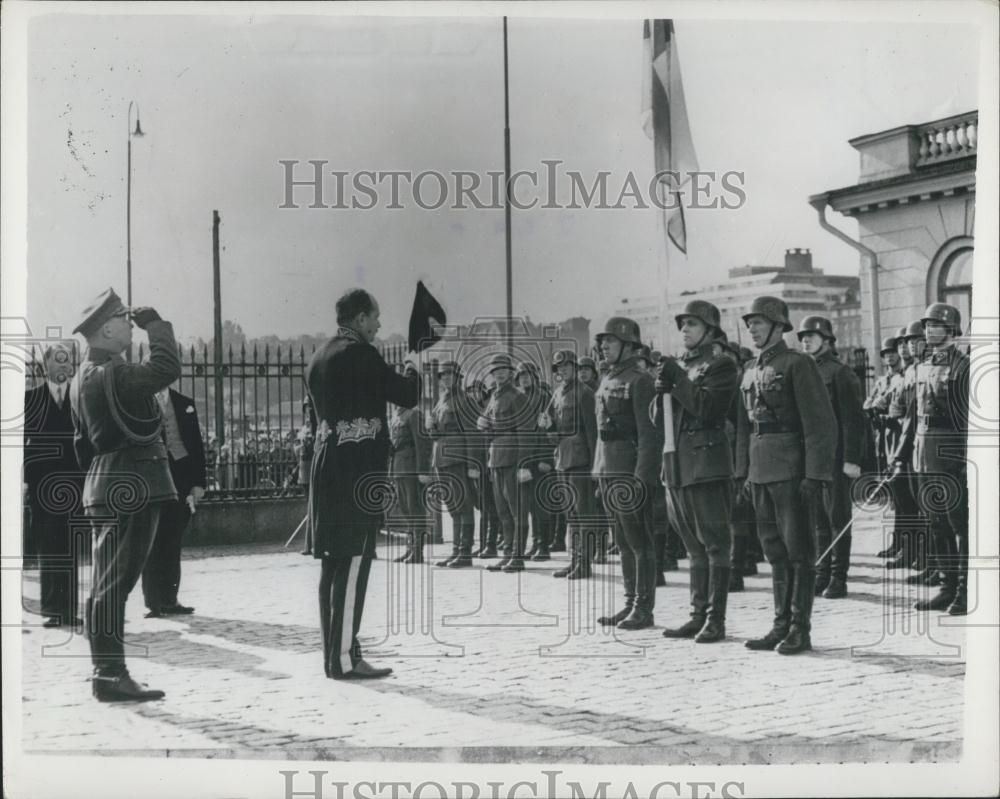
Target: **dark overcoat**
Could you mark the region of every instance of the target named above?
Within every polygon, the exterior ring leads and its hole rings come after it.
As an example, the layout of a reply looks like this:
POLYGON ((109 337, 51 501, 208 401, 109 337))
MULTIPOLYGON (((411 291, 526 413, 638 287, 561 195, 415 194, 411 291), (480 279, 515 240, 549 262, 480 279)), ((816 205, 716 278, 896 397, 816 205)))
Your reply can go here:
POLYGON ((318 423, 311 469, 309 514, 313 535, 313 557, 347 558, 373 551, 375 534, 382 521, 386 503, 392 497, 387 470, 389 443, 386 402, 412 409, 418 402, 418 378, 401 375, 385 362, 378 350, 351 330, 341 327, 335 336, 316 352, 307 367, 306 380, 318 423))

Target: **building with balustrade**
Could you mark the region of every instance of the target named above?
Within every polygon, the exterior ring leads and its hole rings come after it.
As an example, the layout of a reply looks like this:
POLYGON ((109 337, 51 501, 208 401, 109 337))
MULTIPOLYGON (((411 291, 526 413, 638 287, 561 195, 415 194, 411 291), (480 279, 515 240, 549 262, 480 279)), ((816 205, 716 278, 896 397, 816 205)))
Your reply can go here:
POLYGON ((930 302, 941 301, 957 306, 967 321, 971 313, 975 214, 975 182, 978 111, 920 124, 910 124, 853 138, 848 143, 857 150, 861 159, 857 183, 810 197, 810 203, 823 215, 828 207, 858 222, 858 240, 862 246, 861 334, 868 349, 877 350, 875 342, 919 317, 930 302), (874 316, 878 317, 880 330, 874 330, 874 316))

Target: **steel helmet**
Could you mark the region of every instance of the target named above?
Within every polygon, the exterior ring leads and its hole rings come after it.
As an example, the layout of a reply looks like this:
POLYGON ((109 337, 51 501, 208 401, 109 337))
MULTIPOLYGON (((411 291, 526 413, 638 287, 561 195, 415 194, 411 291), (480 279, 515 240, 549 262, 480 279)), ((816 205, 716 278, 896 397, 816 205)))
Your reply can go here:
POLYGON ((552 369, 555 370, 560 366, 568 363, 576 365, 577 363, 575 352, 570 349, 562 349, 554 352, 552 356, 552 369))
POLYGON ((836 341, 836 337, 833 332, 830 320, 822 316, 816 315, 812 315, 804 318, 801 322, 798 329, 797 336, 801 342, 804 335, 811 332, 815 332, 820 334, 832 343, 836 341))
POLYGON ((904 338, 908 339, 911 338, 925 338, 925 334, 922 320, 916 320, 908 325, 906 329, 906 333, 904 338))
POLYGON ((597 368, 596 363, 592 357, 588 356, 582 356, 577 360, 578 368, 591 368, 596 374, 597 368))
POLYGON ((930 304, 927 308, 921 321, 924 326, 929 322, 937 322, 951 326, 955 335, 962 335, 960 313, 957 308, 949 304, 940 302, 930 304))
POLYGON ((641 345, 637 350, 635 354, 636 357, 643 359, 650 363, 652 362, 651 355, 651 351, 649 346, 645 345, 641 345))
POLYGON ((491 372, 502 368, 513 369, 512 361, 509 355, 505 353, 496 353, 489 359, 487 370, 491 372))
POLYGON ((631 319, 626 317, 615 316, 608 319, 605 324, 603 332, 595 336, 599 344, 603 337, 609 335, 614 336, 624 342, 629 342, 637 345, 641 345, 640 329, 638 323, 631 319))
POLYGON ((793 328, 790 322, 787 304, 781 299, 771 296, 762 296, 754 299, 749 312, 741 317, 746 324, 751 316, 761 316, 773 323, 782 325, 783 332, 790 332, 793 328))
POLYGON ((675 322, 679 330, 685 317, 693 317, 698 319, 708 326, 717 329, 721 328, 721 318, 719 309, 713 304, 709 302, 701 300, 693 300, 687 303, 683 312, 675 316, 675 322))
POLYGON ((891 337, 885 337, 882 342, 882 346, 880 350, 880 355, 883 355, 887 352, 895 352, 896 350, 898 340, 897 337, 889 336, 891 337))

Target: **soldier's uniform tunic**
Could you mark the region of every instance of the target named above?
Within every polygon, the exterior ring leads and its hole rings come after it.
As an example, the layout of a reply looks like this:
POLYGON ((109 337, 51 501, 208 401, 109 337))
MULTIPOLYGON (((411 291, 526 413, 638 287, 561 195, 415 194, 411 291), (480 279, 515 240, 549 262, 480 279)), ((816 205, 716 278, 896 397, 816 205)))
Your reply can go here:
POLYGON ((781 339, 747 365, 741 386, 745 413, 739 414, 736 475, 746 477, 751 485, 759 538, 771 567, 775 599, 774 633, 787 632, 791 624, 809 632, 815 576, 815 541, 809 526, 807 508, 798 491, 803 478, 827 482, 831 480, 836 447, 836 418, 817 366, 810 356, 789 349, 781 339))
POLYGON ((433 442, 432 463, 438 480, 447 485, 444 495, 453 523, 454 530, 452 557, 465 559, 471 557, 475 531, 474 502, 477 489, 468 475, 469 468, 480 467, 468 442, 469 429, 473 427, 478 414, 462 390, 442 388, 438 401, 431 412, 431 424, 428 431, 433 442))
POLYGON ((342 676, 353 669, 362 656, 357 642, 375 539, 385 513, 377 499, 384 485, 390 444, 386 416, 386 402, 412 409, 418 402, 418 377, 401 375, 386 363, 377 349, 350 328, 338 328, 337 334, 315 353, 306 371, 306 380, 319 424, 313 456, 310 483, 309 511, 313 534, 313 556, 322 560, 319 596, 326 676, 342 676))
POLYGON ((568 486, 568 496, 574 500, 566 510, 567 524, 569 531, 571 564, 585 574, 589 572, 595 544, 597 519, 592 484, 591 471, 598 438, 594 391, 575 377, 568 382, 561 382, 554 393, 550 408, 553 428, 550 438, 555 443, 554 461, 557 478, 568 486))
POLYGON ((920 487, 913 456, 917 425, 917 408, 916 385, 918 367, 921 361, 912 361, 904 370, 892 376, 887 402, 889 418, 893 425, 892 447, 888 454, 889 465, 899 470, 890 482, 895 511, 894 532, 902 538, 903 546, 899 561, 889 566, 908 566, 915 562, 920 566, 935 566, 935 541, 929 530, 928 517, 917 501, 920 487))
POLYGON ((430 442, 420 429, 418 409, 395 406, 389 421, 390 462, 389 471, 395 485, 399 516, 409 534, 409 551, 413 558, 422 559, 423 545, 429 521, 426 503, 423 498, 419 475, 430 475, 430 442))
POLYGON ((530 420, 521 439, 525 446, 523 466, 531 471, 532 479, 528 488, 529 510, 532 539, 531 553, 539 555, 543 560, 549 553, 549 548, 554 534, 555 518, 547 498, 552 495, 553 483, 558 479, 553 470, 553 453, 548 441, 546 427, 539 423, 551 403, 552 392, 545 384, 538 383, 527 390, 520 389, 526 400, 526 412, 530 420))
POLYGON ((654 397, 653 380, 634 356, 610 365, 596 393, 598 437, 593 473, 600 480, 601 492, 607 510, 616 525, 624 585, 626 607, 651 613, 655 604, 656 561, 653 539, 644 523, 643 504, 651 500, 653 490, 661 490, 657 482, 661 464, 663 434, 653 426, 649 416, 649 406, 654 397))
POLYGON ((94 530, 92 586, 87 605, 87 628, 93 664, 99 677, 117 677, 126 673, 123 643, 125 606, 129 594, 140 577, 154 540, 163 503, 178 499, 169 471, 167 450, 163 441, 160 409, 155 395, 180 377, 180 365, 172 325, 165 321, 152 321, 146 327, 150 348, 147 362, 128 363, 118 354, 92 347, 73 380, 70 395, 75 428, 74 445, 79 465, 87 471, 82 502, 94 530))
MULTIPOLYGON (((865 456, 865 420, 862 406, 861 385, 853 370, 838 360, 834 351, 828 349, 815 360, 830 399, 836 419, 836 448, 833 469, 833 478, 829 491, 824 491, 822 512, 816 513, 814 528, 816 539, 817 555, 821 555, 830 545, 833 537, 842 531, 852 518, 851 480, 843 471, 844 462, 860 466, 865 456)), ((849 570, 852 536, 849 527, 833 550, 817 567, 821 580, 832 575, 833 579, 845 581, 849 570)))

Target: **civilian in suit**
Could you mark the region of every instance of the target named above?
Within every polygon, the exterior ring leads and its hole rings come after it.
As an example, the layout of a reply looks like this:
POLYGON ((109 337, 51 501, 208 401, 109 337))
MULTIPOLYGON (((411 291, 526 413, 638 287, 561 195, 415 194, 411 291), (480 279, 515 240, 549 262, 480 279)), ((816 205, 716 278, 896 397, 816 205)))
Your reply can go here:
POLYGON ((198 502, 202 499, 207 483, 204 447, 194 400, 170 388, 158 392, 157 399, 163 420, 164 438, 167 449, 170 473, 179 498, 163 504, 158 532, 142 575, 142 588, 148 618, 169 615, 191 614, 195 608, 179 604, 177 598, 181 573, 180 559, 182 538, 198 502))
POLYGON ((80 512, 83 478, 73 448, 73 424, 69 398, 69 386, 75 370, 72 343, 58 343, 47 348, 44 354, 45 382, 25 393, 23 490, 30 513, 30 538, 39 559, 41 614, 46 617, 43 627, 83 625, 77 614, 77 578, 72 517, 80 512))

